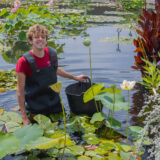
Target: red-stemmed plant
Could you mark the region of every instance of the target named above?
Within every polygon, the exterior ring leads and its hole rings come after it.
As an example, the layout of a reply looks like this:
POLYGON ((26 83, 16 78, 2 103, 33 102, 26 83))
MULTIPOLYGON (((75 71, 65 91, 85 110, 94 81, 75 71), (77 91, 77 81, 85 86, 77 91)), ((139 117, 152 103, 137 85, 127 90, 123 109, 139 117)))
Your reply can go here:
POLYGON ((160 50, 160 0, 155 0, 155 11, 148 11, 145 9, 143 9, 143 15, 140 15, 139 18, 140 18, 138 22, 139 29, 136 30, 139 36, 138 37, 135 41, 134 39, 134 44, 136 47, 135 51, 137 55, 135 57, 135 66, 133 66, 131 67, 137 70, 140 70, 142 74, 142 76, 145 76, 144 70, 143 66, 147 64, 141 59, 149 60, 147 61, 153 62, 153 59, 156 59, 158 62, 160 59, 158 53, 160 50))

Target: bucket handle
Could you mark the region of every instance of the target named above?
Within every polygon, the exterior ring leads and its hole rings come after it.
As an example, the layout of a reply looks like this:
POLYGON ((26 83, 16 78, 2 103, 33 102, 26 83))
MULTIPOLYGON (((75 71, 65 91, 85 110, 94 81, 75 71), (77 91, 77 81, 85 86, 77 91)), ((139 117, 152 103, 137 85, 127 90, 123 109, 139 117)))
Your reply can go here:
POLYGON ((85 83, 89 83, 91 88, 91 79, 88 77, 86 81, 87 82, 79 82, 81 86, 81 90, 83 91, 84 89, 87 90, 88 89, 85 84, 85 83), (86 88, 84 88, 84 87, 85 87, 86 88))

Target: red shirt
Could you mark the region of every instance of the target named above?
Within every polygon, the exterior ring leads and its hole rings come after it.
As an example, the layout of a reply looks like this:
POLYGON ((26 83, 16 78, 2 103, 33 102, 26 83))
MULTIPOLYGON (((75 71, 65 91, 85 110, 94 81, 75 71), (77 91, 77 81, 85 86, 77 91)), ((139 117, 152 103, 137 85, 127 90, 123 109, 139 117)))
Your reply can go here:
MULTIPOLYGON (((20 57, 17 63, 15 71, 17 72, 21 72, 25 74, 27 77, 31 76, 32 72, 30 65, 26 59, 25 59, 23 55, 22 57, 20 57)), ((48 47, 45 47, 44 50, 45 50, 45 54, 44 57, 40 58, 34 55, 31 50, 29 52, 31 53, 35 60, 39 68, 39 69, 50 66, 51 64, 49 55, 49 51, 48 47)))

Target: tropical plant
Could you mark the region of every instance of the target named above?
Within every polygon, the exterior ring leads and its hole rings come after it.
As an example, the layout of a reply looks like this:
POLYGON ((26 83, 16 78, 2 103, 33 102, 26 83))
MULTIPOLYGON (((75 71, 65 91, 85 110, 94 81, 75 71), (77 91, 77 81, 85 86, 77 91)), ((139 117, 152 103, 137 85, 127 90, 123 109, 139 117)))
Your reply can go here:
POLYGON ((156 9, 154 13, 153 9, 152 11, 148 11, 145 9, 143 9, 143 15, 139 15, 140 19, 138 22, 140 29, 137 29, 136 32, 141 36, 136 39, 138 40, 134 40, 134 45, 136 46, 136 50, 134 51, 138 54, 135 57, 135 65, 137 66, 133 66, 131 67, 137 70, 140 70, 142 74, 142 76, 145 76, 144 70, 144 66, 147 64, 142 60, 144 59, 148 61, 153 62, 154 59, 156 59, 156 61, 159 61, 158 53, 160 50, 160 18, 159 14, 160 10, 160 2, 158 1, 156 1, 155 6, 156 9))
POLYGON ((159 89, 160 81, 160 71, 157 65, 157 64, 156 60, 152 61, 154 62, 152 63, 148 61, 143 59, 143 60, 146 64, 147 65, 143 67, 144 69, 145 77, 142 77, 142 80, 144 80, 138 83, 141 83, 146 88, 153 92, 155 95, 156 93, 159 89))

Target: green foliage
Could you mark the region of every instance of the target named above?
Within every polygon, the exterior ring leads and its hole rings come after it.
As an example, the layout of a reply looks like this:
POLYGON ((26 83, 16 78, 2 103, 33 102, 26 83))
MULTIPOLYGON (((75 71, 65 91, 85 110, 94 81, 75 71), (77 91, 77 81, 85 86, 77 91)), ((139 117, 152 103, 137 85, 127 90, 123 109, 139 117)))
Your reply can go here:
POLYGON ((41 127, 36 124, 31 125, 31 124, 29 125, 24 127, 16 130, 14 133, 14 137, 15 135, 20 141, 20 146, 23 147, 30 142, 36 140, 37 138, 42 136, 43 135, 43 131, 41 127))
POLYGON ((91 100, 95 98, 93 97, 99 94, 100 92, 101 94, 101 91, 104 86, 104 84, 103 83, 99 83, 97 84, 96 84, 89 88, 84 94, 83 99, 84 103, 86 103, 91 100))
POLYGON ((156 90, 158 90, 158 87, 160 83, 160 70, 157 68, 156 61, 153 61, 153 63, 144 59, 142 60, 147 64, 143 67, 144 69, 145 77, 142 77, 142 80, 144 81, 139 82, 147 88, 147 89, 152 90, 154 88, 156 90))
POLYGON ((122 6, 124 8, 122 9, 131 10, 135 10, 133 11, 138 10, 143 8, 145 4, 143 0, 118 0, 119 4, 120 2, 122 6))
POLYGON ((60 27, 61 28, 65 28, 69 27, 80 26, 84 24, 86 20, 86 17, 76 13, 73 15, 65 15, 61 13, 56 13, 55 11, 52 15, 51 12, 51 11, 47 6, 43 6, 31 5, 26 8, 20 8, 16 11, 18 12, 12 13, 11 14, 10 9, 3 9, 0 14, 0 16, 2 16, 6 19, 6 23, 5 24, 1 24, 1 32, 5 33, 8 36, 18 38, 18 40, 22 40, 22 41, 26 40, 26 30, 31 26, 33 26, 33 24, 41 24, 46 25, 46 26, 49 30, 51 33, 52 37, 55 37, 53 36, 55 25, 60 27))
POLYGON ((10 133, 8 134, 0 133, 0 158, 3 158, 5 155, 14 153, 18 151, 19 151, 20 143, 19 144, 19 139, 17 137, 10 133))
POLYGON ((92 117, 92 119, 90 121, 91 124, 93 124, 98 121, 102 121, 106 118, 106 114, 105 114, 101 112, 97 113, 95 113, 92 117))
POLYGON ((117 120, 112 118, 108 118, 106 121, 106 126, 114 129, 118 129, 121 128, 121 122, 120 122, 117 120))
POLYGON ((13 89, 15 89, 17 84, 16 76, 15 71, 11 70, 12 71, 9 71, 5 70, 7 71, 1 70, 0 71, 0 88, 13 89))

